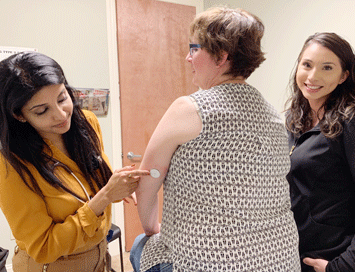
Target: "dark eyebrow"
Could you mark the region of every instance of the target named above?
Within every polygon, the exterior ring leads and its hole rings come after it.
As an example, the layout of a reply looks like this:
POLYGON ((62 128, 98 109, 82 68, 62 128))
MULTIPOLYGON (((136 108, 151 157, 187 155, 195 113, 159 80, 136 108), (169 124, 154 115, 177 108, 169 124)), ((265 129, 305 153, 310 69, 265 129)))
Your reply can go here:
MULTIPOLYGON (((325 65, 329 65, 330 64, 336 66, 336 64, 332 62, 325 62, 321 64, 325 65)), ((307 61, 313 63, 313 61, 309 59, 302 59, 303 61, 307 61)))
MULTIPOLYGON (((46 105, 46 103, 44 104, 36 105, 29 109, 29 111, 30 111, 36 108, 41 107, 46 105)), ((58 96, 58 97, 62 95, 66 90, 65 87, 60 93, 58 96)))
POLYGON ((39 104, 41 105, 36 105, 29 109, 29 111, 30 111, 36 108, 47 105, 45 104, 39 104))
POLYGON ((331 64, 335 66, 336 66, 336 64, 332 62, 326 62, 322 64, 331 64))

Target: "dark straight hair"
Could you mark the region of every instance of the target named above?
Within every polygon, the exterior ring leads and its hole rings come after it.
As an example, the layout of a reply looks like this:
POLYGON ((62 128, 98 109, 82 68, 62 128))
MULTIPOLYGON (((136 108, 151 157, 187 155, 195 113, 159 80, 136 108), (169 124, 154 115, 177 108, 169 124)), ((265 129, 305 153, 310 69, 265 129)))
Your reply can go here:
POLYGON ((69 86, 62 69, 56 61, 46 55, 36 52, 23 52, 11 56, 0 62, 0 133, 1 153, 6 160, 18 173, 28 187, 43 197, 43 193, 29 168, 32 164, 44 179, 53 187, 62 189, 80 198, 60 181, 53 173, 53 158, 49 147, 44 140, 28 122, 22 123, 13 116, 20 116, 22 107, 39 91, 45 86, 63 84, 67 90, 73 102, 73 111, 70 130, 63 135, 64 143, 72 160, 76 162, 94 193, 105 185, 113 173, 104 160, 100 159, 102 151, 100 143, 97 135, 80 108, 74 95, 73 88, 69 86))

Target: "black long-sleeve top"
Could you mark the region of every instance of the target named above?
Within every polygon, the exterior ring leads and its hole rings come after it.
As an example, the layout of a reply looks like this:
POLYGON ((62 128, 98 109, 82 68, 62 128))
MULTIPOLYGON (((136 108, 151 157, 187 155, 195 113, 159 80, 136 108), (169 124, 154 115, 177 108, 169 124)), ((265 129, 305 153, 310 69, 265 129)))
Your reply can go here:
MULTIPOLYGON (((340 272, 355 271, 355 150, 355 118, 343 124, 343 133, 334 140, 327 138, 321 133, 319 125, 299 136, 289 133, 289 141, 291 164, 291 168, 287 178, 290 184, 292 206, 299 233, 300 243, 299 247, 301 259, 308 257, 325 259, 329 261, 325 272, 340 272)), ((302 272, 315 271, 303 263, 302 272)))

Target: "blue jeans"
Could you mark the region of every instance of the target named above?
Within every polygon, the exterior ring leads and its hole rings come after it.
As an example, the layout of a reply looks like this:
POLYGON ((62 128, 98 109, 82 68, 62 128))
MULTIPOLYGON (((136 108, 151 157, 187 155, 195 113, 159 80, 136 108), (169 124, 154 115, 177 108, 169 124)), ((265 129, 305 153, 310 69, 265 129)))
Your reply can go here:
MULTIPOLYGON (((144 246, 149 239, 149 237, 144 234, 140 234, 142 235, 137 236, 131 249, 130 254, 130 259, 134 272, 141 272, 140 269, 140 262, 141 256, 144 246)), ((152 267, 144 272, 172 272, 172 268, 173 268, 172 264, 166 263, 162 263, 152 267)))

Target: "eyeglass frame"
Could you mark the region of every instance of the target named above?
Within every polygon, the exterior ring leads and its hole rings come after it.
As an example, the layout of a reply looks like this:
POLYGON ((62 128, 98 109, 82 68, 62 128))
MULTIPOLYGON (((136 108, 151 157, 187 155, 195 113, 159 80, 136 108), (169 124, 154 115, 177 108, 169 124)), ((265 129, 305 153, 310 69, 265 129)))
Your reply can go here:
POLYGON ((189 52, 190 56, 194 56, 193 55, 197 50, 195 51, 194 49, 202 48, 203 47, 199 44, 191 43, 189 45, 189 52))

